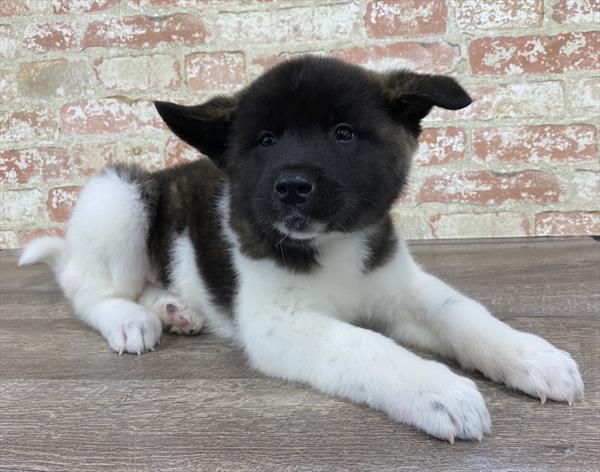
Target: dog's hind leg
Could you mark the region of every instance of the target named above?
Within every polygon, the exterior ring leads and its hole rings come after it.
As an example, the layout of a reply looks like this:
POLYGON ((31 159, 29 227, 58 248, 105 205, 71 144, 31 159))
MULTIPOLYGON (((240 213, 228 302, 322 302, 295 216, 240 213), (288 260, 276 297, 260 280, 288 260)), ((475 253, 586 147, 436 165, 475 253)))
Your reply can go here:
POLYGON ((147 187, 143 188, 148 175, 136 168, 110 167, 95 177, 84 187, 70 221, 62 254, 63 260, 57 273, 58 279, 66 295, 71 301, 76 312, 85 323, 99 331, 106 339, 110 347, 117 352, 139 353, 153 348, 160 339, 162 328, 159 316, 136 302, 143 290, 150 273, 146 245, 150 219, 147 187))
POLYGON ((186 306, 178 296, 165 289, 149 283, 146 286, 138 301, 142 305, 151 311, 158 314, 164 327, 168 328, 172 333, 191 334, 196 334, 200 332, 204 325, 205 320, 203 315, 198 311, 186 306))

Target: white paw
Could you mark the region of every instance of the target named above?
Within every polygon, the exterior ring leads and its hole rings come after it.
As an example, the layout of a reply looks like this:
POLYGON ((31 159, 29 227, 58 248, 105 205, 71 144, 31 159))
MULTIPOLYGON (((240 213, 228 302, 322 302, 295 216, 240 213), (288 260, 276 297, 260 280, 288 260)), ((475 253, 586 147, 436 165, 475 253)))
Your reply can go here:
POLYGON ((179 303, 175 300, 172 300, 162 306, 160 316, 164 326, 170 326, 170 331, 174 333, 185 334, 196 334, 201 331, 204 324, 204 319, 202 315, 195 311, 179 303))
POLYGON ((456 438, 467 440, 482 440, 484 435, 491 432, 491 419, 482 396, 472 380, 455 374, 442 364, 433 363, 432 369, 427 369, 426 375, 407 399, 408 404, 403 406, 403 412, 398 419, 418 427, 433 436, 453 443, 456 438))
POLYGON ((501 380, 509 386, 527 393, 532 396, 540 398, 543 404, 547 399, 559 401, 565 401, 570 404, 574 401, 583 397, 584 386, 576 363, 568 353, 555 347, 540 337, 532 334, 519 332, 515 342, 511 343, 512 349, 502 361, 502 376, 501 380))
POLYGON ((151 312, 143 310, 138 310, 123 315, 113 321, 112 325, 106 328, 104 333, 110 347, 120 355, 124 352, 133 353, 139 355, 147 350, 152 351, 159 341, 162 333, 162 328, 160 320, 158 316, 151 312))

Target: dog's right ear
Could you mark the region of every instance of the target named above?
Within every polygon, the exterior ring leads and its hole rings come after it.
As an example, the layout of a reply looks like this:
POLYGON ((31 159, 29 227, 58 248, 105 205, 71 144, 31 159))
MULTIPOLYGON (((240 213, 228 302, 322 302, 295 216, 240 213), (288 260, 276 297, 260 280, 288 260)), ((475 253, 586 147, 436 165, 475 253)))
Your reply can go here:
POLYGON ((225 96, 218 96, 203 104, 194 106, 184 106, 166 102, 155 101, 155 106, 160 116, 171 130, 180 138, 213 160, 218 167, 224 167, 223 157, 230 132, 231 124, 238 100, 233 97, 225 96))

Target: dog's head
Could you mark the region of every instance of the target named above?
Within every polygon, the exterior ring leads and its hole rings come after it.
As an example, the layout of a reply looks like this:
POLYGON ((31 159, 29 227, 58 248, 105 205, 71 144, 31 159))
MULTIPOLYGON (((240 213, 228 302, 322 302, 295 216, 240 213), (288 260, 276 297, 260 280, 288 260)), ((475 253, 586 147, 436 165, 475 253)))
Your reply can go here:
POLYGON ((160 115, 175 134, 211 158, 229 178, 232 208, 263 236, 280 238, 286 234, 290 240, 310 240, 328 232, 357 230, 381 221, 403 188, 420 130, 420 122, 434 106, 456 110, 471 104, 469 96, 452 78, 401 71, 379 74, 335 60, 317 57, 304 57, 286 62, 270 70, 236 95, 218 97, 198 106, 183 106, 162 102, 155 103, 160 115))

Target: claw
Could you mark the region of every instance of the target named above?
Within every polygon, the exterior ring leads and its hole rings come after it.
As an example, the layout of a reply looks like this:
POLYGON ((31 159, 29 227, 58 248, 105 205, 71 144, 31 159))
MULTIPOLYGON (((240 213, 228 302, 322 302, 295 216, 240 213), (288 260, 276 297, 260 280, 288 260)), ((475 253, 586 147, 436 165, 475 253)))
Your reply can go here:
POLYGON ((141 354, 141 349, 138 349, 137 354, 139 357, 141 354))
POLYGON ((148 350, 152 352, 156 351, 155 350, 155 348, 153 347, 149 347, 148 350))
POLYGON ((455 439, 453 434, 450 434, 447 439, 450 444, 454 444, 455 439))
POLYGON ((123 352, 123 348, 120 348, 119 352, 118 350, 118 355, 121 356, 122 356, 123 352))
POLYGON ((542 393, 543 394, 539 394, 540 398, 541 404, 545 404, 547 400, 546 395, 542 393))
POLYGON ((569 400, 567 401, 569 406, 572 406, 573 402, 572 400, 569 400))
POLYGON ((478 434, 476 437, 476 439, 480 442, 482 442, 483 438, 483 435, 482 434, 478 434))

